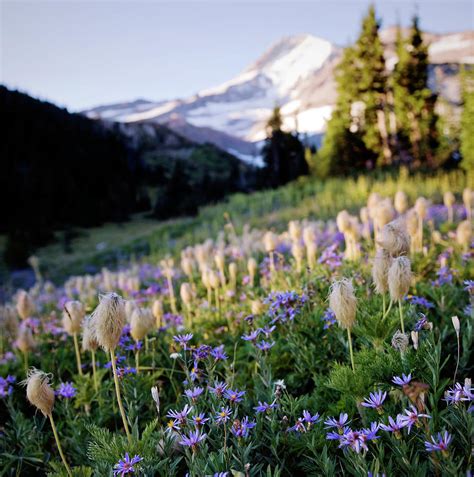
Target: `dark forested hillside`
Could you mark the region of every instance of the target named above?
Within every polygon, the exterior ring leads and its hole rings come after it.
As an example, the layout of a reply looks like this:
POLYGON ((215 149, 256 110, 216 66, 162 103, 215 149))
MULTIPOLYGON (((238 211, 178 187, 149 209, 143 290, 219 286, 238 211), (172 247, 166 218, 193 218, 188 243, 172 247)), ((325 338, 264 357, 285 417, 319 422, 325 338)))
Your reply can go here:
POLYGON ((233 156, 211 145, 198 145, 185 139, 163 126, 144 124, 123 125, 92 120, 80 114, 72 114, 52 104, 34 99, 27 95, 0 86, 0 108, 4 132, 1 144, 0 205, 0 233, 7 234, 6 262, 15 265, 23 263, 34 248, 52 239, 54 230, 97 225, 105 221, 125 221, 131 212, 149 210, 158 218, 194 213, 199 205, 222 198, 228 193, 248 187, 252 179, 252 171, 233 156))

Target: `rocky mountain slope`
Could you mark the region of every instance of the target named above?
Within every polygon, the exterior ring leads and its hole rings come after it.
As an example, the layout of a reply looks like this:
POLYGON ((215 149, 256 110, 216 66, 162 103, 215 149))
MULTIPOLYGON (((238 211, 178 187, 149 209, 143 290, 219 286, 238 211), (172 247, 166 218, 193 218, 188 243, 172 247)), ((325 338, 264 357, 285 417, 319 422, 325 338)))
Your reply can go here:
MULTIPOLYGON (((128 123, 149 122, 164 124, 196 142, 211 142, 243 159, 252 161, 257 151, 255 145, 265 137, 265 124, 275 104, 281 105, 285 128, 289 130, 295 129, 309 135, 317 135, 323 132, 336 98, 334 78, 334 69, 340 60, 342 49, 323 39, 308 35, 298 35, 281 39, 238 76, 218 86, 201 91, 189 98, 157 102, 142 100, 94 108, 85 112, 89 117, 128 123)), ((430 73, 430 83, 432 88, 453 105, 459 104, 459 65, 474 63, 474 31, 449 34, 425 34, 430 45, 429 50, 431 66, 430 73)), ((386 48, 387 67, 391 70, 396 62, 395 49, 396 28, 387 28, 380 33, 386 48)))

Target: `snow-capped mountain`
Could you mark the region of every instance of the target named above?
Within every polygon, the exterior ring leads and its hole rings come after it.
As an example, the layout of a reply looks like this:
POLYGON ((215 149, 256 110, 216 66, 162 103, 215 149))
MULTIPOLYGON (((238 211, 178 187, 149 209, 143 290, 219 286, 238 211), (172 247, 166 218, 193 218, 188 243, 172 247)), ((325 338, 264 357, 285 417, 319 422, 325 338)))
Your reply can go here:
MULTIPOLYGON (((272 46, 254 63, 233 79, 215 87, 204 90, 189 98, 157 102, 142 100, 94 108, 85 112, 89 117, 128 123, 141 122, 166 123, 169 127, 198 142, 209 141, 245 159, 251 160, 256 153, 254 144, 265 138, 265 125, 275 104, 280 105, 284 122, 284 128, 310 134, 323 133, 336 99, 334 68, 340 60, 342 49, 323 39, 308 35, 299 35, 284 38, 272 46)), ((436 89, 452 103, 459 102, 458 68, 461 63, 474 63, 474 31, 447 35, 426 34, 426 38, 430 44, 431 78, 432 87, 436 89)), ((380 33, 386 47, 387 64, 389 68, 396 63, 394 50, 395 28, 390 28, 380 33)))

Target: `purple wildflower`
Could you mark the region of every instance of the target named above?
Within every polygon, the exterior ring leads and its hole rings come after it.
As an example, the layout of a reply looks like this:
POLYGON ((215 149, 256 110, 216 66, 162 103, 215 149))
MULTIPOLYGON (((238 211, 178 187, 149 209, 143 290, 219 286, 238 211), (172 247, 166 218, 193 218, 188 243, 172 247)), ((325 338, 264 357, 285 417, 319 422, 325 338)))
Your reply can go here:
POLYGON ((13 390, 12 384, 16 381, 16 377, 9 375, 8 374, 7 378, 0 377, 0 398, 2 398, 12 394, 13 390))
POLYGON ((396 376, 393 377, 392 382, 397 385, 402 386, 410 383, 412 378, 411 373, 407 375, 406 376, 403 372, 402 377, 396 376))
POLYGON ((65 383, 61 383, 58 389, 55 394, 66 399, 69 399, 75 397, 77 393, 76 387, 75 389, 71 382, 67 382, 65 383))
POLYGON ((340 413, 340 415, 338 419, 332 418, 332 417, 323 422, 327 425, 325 427, 326 429, 333 428, 337 428, 339 432, 343 432, 342 431, 348 422, 348 414, 346 413, 340 413))
POLYGON ((143 460, 139 455, 136 455, 132 458, 130 458, 128 453, 125 453, 124 458, 120 459, 118 463, 114 465, 114 470, 113 472, 114 476, 118 476, 122 477, 128 474, 135 473, 136 470, 134 466, 143 460))
POLYGON ((456 404, 463 401, 472 401, 474 398, 473 389, 469 383, 466 383, 464 386, 459 383, 456 383, 455 386, 447 390, 445 394, 445 400, 450 404, 456 404))
POLYGON ((240 422, 237 418, 233 423, 233 424, 231 428, 231 431, 233 435, 239 438, 247 438, 249 434, 249 430, 255 427, 256 423, 253 421, 249 421, 249 419, 246 415, 240 422))
POLYGON ((185 396, 192 400, 194 403, 202 393, 204 390, 203 388, 199 387, 193 387, 195 388, 185 390, 185 396))
POLYGON ((219 398, 223 396, 228 386, 225 382, 220 382, 216 381, 213 387, 209 386, 208 387, 209 391, 213 394, 219 398))
POLYGON ((219 424, 227 422, 230 418, 232 412, 230 408, 228 407, 222 407, 221 409, 215 416, 216 423, 219 424))
POLYGON ((275 344, 275 341, 271 342, 271 343, 264 340, 262 340, 256 345, 261 351, 265 352, 269 351, 275 344))
POLYGON ((388 425, 382 424, 380 424, 380 428, 385 431, 394 433, 394 434, 397 438, 401 438, 401 434, 400 432, 403 427, 406 427, 407 424, 402 415, 398 414, 395 421, 390 415, 388 419, 389 423, 388 425))
POLYGON ((224 395, 232 404, 241 402, 246 391, 242 391, 227 389, 224 394, 224 395))
POLYGON ((414 405, 410 405, 410 409, 404 410, 406 416, 401 414, 400 422, 404 423, 404 424, 408 429, 409 434, 413 425, 420 426, 419 418, 423 417, 428 418, 432 418, 429 415, 420 413, 414 405))
POLYGON ((362 402, 362 406, 376 409, 380 414, 382 411, 382 405, 386 398, 387 394, 387 392, 378 391, 374 393, 370 393, 370 397, 364 399, 364 402, 362 402))
POLYGON ((427 300, 426 298, 413 295, 411 296, 407 296, 406 299, 408 301, 413 305, 415 305, 428 309, 434 308, 434 304, 427 300))
POLYGON ((174 341, 178 343, 184 350, 187 350, 188 349, 187 345, 189 341, 193 338, 193 334, 191 333, 190 333, 183 335, 179 335, 173 336, 174 341))
POLYGON ((440 433, 437 434, 437 440, 431 435, 431 442, 427 441, 424 442, 426 450, 429 452, 434 452, 439 451, 446 457, 448 454, 448 447, 453 437, 446 431, 444 431, 443 435, 440 433))
POLYGON ((179 444, 184 446, 191 447, 193 451, 194 452, 195 452, 199 443, 204 440, 207 436, 208 435, 204 433, 203 434, 201 430, 190 431, 189 436, 183 435, 181 441, 180 439, 179 444))
POLYGON ((193 409, 193 407, 186 404, 182 411, 177 411, 171 410, 167 413, 167 417, 178 420, 179 424, 183 425, 184 424, 186 423, 187 417, 193 409))
POLYGON ((262 413, 269 412, 273 409, 279 406, 278 405, 278 404, 274 402, 271 404, 267 404, 269 403, 259 401, 258 404, 258 406, 254 407, 254 409, 256 412, 257 413, 262 413))
POLYGON ((224 349, 224 345, 220 345, 212 349, 211 353, 210 353, 213 358, 217 361, 218 360, 226 360, 228 359, 228 355, 225 353, 224 349))
POLYGON ((253 331, 247 335, 242 335, 241 338, 242 339, 246 341, 250 341, 255 342, 258 337, 258 336, 260 333, 260 329, 253 330, 253 331))
POLYGON ((194 425, 198 428, 204 425, 205 423, 209 421, 209 418, 206 418, 204 413, 200 413, 197 415, 192 417, 192 421, 194 425))

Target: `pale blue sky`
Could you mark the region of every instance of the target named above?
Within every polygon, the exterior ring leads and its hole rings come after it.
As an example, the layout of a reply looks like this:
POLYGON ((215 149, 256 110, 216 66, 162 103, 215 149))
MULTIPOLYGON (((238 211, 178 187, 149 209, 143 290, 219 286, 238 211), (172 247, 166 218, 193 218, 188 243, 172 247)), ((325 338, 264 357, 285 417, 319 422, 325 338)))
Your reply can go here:
MULTIPOLYGON (((1 82, 12 88, 16 88, 73 110, 114 102, 143 98, 155 100, 183 97, 231 78, 252 62, 275 41, 284 36, 309 32, 343 46, 355 39, 360 27, 360 21, 370 2, 363 0, 262 1, 258 2, 244 1, 122 1, 113 0, 93 1, 1 1, 1 82)), ((390 1, 378 0, 375 4, 384 26, 394 25, 399 17, 401 25, 407 25, 417 6, 423 29, 435 32, 447 32, 474 29, 473 0, 410 0, 390 1)))

